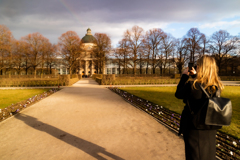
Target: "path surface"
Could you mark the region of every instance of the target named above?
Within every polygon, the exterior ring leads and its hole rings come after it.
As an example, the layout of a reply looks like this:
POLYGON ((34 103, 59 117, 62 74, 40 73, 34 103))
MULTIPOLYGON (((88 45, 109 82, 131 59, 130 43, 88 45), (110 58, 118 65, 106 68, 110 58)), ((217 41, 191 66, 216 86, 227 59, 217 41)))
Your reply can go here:
POLYGON ((79 81, 70 87, 65 87, 58 92, 40 101, 16 115, 0 123, 0 160, 82 160, 102 160, 106 159, 109 160, 113 159, 120 160, 184 160, 184 144, 183 139, 179 137, 145 113, 137 109, 126 102, 118 95, 103 87, 98 85, 92 79, 84 79, 79 81))

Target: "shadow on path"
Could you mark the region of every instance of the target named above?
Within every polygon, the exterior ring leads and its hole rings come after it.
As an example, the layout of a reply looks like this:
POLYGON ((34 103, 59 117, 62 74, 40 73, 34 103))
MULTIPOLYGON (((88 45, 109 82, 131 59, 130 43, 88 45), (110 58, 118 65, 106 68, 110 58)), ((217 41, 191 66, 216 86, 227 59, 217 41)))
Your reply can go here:
POLYGON ((35 129, 45 132, 52 136, 61 140, 64 142, 69 144, 77 148, 90 155, 99 160, 107 160, 107 159, 97 154, 100 153, 101 153, 116 160, 125 160, 113 154, 106 151, 105 148, 104 148, 93 143, 87 141, 75 136, 68 133, 55 127, 42 122, 35 118, 24 114, 19 113, 19 114, 14 117, 22 121, 26 124, 34 128, 35 129))

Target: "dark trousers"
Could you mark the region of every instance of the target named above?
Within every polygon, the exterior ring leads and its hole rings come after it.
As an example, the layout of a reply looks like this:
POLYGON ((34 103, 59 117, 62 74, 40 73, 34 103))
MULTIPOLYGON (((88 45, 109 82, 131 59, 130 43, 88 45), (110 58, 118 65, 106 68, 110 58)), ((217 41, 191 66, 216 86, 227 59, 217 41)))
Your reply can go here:
POLYGON ((185 144, 185 152, 186 160, 216 160, 216 130, 195 130, 187 129, 183 131, 183 135, 185 144))

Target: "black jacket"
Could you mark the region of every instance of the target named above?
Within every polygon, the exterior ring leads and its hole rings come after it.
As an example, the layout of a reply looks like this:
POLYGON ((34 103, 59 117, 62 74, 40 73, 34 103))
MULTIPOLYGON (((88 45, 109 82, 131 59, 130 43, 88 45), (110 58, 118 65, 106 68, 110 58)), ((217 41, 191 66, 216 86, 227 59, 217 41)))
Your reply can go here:
MULTIPOLYGON (((188 81, 189 77, 188 75, 184 74, 183 74, 179 83, 176 90, 175 97, 179 99, 183 99, 183 102, 186 104, 182 113, 180 125, 180 129, 179 134, 181 134, 184 129, 199 129, 199 128, 196 128, 196 125, 194 121, 193 123, 193 116, 191 113, 197 114, 202 108, 204 104, 205 104, 207 100, 207 96, 205 94, 201 89, 199 85, 196 82, 196 90, 193 86, 193 81, 188 81)), ((219 127, 209 126, 202 124, 205 126, 200 127, 200 129, 215 129, 219 129, 219 127)), ((216 92, 215 94, 212 96, 216 96, 216 92)))

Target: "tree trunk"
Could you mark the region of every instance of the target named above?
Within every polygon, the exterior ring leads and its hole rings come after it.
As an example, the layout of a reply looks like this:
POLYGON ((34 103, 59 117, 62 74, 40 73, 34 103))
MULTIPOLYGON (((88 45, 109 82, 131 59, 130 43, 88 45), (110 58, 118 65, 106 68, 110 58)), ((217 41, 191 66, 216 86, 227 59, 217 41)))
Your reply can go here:
POLYGON ((134 61, 134 65, 133 74, 136 75, 136 58, 134 61))
POLYGON ((34 67, 34 78, 36 78, 36 67, 34 67))
POLYGON ((41 74, 42 76, 43 74, 43 65, 42 63, 41 74))
POLYGON ((163 72, 162 63, 161 66, 159 67, 160 69, 160 73, 162 77, 163 72))
POLYGON ((170 60, 169 62, 169 75, 170 73, 170 60))
POLYGON ((146 74, 148 74, 148 70, 149 60, 150 58, 148 54, 147 65, 146 70, 146 74))
POLYGON ((70 79, 72 76, 72 67, 69 67, 69 69, 70 79))
POLYGON ((146 70, 146 74, 148 74, 148 61, 147 63, 146 70))
POLYGON ((118 67, 119 71, 119 76, 121 72, 120 69, 121 65, 120 67, 120 58, 119 61, 119 69, 118 67))
POLYGON ((26 73, 27 76, 27 72, 28 68, 27 65, 28 67, 27 62, 26 60, 26 71, 25 69, 26 73))
MULTIPOLYGON (((48 66, 50 65, 47 65, 47 73, 49 74, 48 66)), ((51 72, 51 71, 50 70, 50 72, 51 72)))
POLYGON ((155 66, 153 66, 152 71, 153 69, 153 74, 155 74, 155 66))

